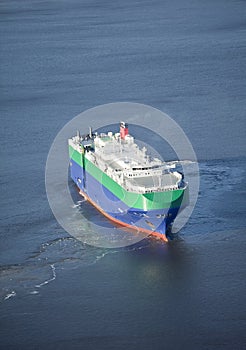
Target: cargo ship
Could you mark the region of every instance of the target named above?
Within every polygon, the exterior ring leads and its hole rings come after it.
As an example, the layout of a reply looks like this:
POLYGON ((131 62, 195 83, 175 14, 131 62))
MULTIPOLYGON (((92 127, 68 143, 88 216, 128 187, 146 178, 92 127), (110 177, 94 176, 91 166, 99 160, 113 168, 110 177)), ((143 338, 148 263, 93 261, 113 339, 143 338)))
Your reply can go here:
POLYGON ((140 147, 135 141, 134 137, 129 134, 129 128, 127 123, 120 121, 119 130, 115 133, 108 131, 104 133, 93 132, 91 127, 88 134, 81 136, 79 130, 76 135, 68 140, 70 165, 70 176, 78 188, 81 195, 106 217, 116 224, 151 235, 155 236, 163 240, 168 241, 167 233, 170 232, 171 226, 178 213, 187 206, 189 201, 188 186, 184 179, 183 174, 175 169, 175 163, 166 163, 157 158, 150 155, 146 147, 140 147))

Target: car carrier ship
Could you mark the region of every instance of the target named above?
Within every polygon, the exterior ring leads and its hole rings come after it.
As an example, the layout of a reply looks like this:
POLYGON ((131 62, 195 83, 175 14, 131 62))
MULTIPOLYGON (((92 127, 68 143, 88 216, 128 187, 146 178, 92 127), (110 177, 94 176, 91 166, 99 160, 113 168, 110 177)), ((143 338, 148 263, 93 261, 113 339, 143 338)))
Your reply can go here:
POLYGON ((189 201, 188 186, 184 179, 183 174, 175 170, 175 163, 166 163, 148 154, 146 147, 140 148, 135 141, 133 136, 129 134, 128 124, 121 122, 119 132, 115 133, 109 131, 105 133, 92 132, 91 127, 88 135, 81 136, 79 132, 73 137, 68 140, 69 147, 70 169, 71 178, 77 186, 81 195, 104 215, 115 223, 145 233, 156 236, 167 242, 167 233, 179 212, 187 206, 189 201))

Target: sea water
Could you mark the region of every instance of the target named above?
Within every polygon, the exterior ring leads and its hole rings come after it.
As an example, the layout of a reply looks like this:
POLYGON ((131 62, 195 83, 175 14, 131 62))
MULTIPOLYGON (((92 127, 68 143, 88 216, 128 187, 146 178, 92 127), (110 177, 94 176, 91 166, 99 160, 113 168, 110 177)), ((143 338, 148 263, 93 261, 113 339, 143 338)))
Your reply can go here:
MULTIPOLYGON (((82 1, 76 0, 48 1, 0 1, 1 39, 0 67, 1 81, 1 237, 0 252, 1 274, 1 307, 0 348, 6 349, 242 349, 245 342, 245 119, 246 95, 245 85, 246 29, 244 14, 246 9, 244 1, 164 1, 82 1), (46 158, 50 147, 58 131, 73 117, 86 109, 102 104, 120 101, 139 102, 158 108, 172 117, 183 129, 191 141, 198 158, 201 184, 197 203, 189 222, 168 245, 148 238, 134 245, 120 249, 98 248, 86 245, 72 237, 59 226, 50 210, 46 196, 44 179, 46 158)), ((75 207, 85 205, 79 197, 74 202, 75 207)))

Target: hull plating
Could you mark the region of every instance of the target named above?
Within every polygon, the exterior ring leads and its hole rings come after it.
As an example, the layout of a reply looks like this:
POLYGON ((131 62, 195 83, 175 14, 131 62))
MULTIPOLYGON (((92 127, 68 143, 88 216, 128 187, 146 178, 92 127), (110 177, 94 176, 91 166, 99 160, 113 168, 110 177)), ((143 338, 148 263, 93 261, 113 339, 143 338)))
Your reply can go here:
MULTIPOLYGON (((149 209, 145 210, 137 208, 140 198, 136 198, 135 203, 133 201, 131 206, 127 205, 124 200, 119 199, 116 195, 95 178, 75 161, 70 158, 70 167, 71 177, 75 183, 88 200, 98 209, 109 218, 118 223, 128 226, 155 234, 161 234, 165 239, 166 229, 169 225, 171 225, 181 208, 181 206, 173 206, 173 203, 166 207, 155 209, 149 209)), ((182 208, 186 204, 182 201, 182 208)), ((142 194, 138 195, 142 197, 142 194)))

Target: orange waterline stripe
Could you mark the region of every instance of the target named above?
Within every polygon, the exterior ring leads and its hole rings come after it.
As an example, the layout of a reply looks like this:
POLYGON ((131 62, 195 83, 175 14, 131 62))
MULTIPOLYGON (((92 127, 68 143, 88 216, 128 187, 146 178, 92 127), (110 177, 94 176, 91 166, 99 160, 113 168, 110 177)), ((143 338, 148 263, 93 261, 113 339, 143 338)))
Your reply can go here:
POLYGON ((164 242, 168 242, 168 240, 165 234, 161 234, 161 233, 149 230, 143 228, 139 228, 135 226, 125 223, 119 220, 114 218, 107 213, 101 208, 89 197, 80 189, 78 187, 79 191, 80 195, 81 195, 91 204, 101 213, 111 221, 121 226, 127 227, 132 229, 133 230, 137 231, 139 230, 141 232, 146 233, 164 241, 164 242))

